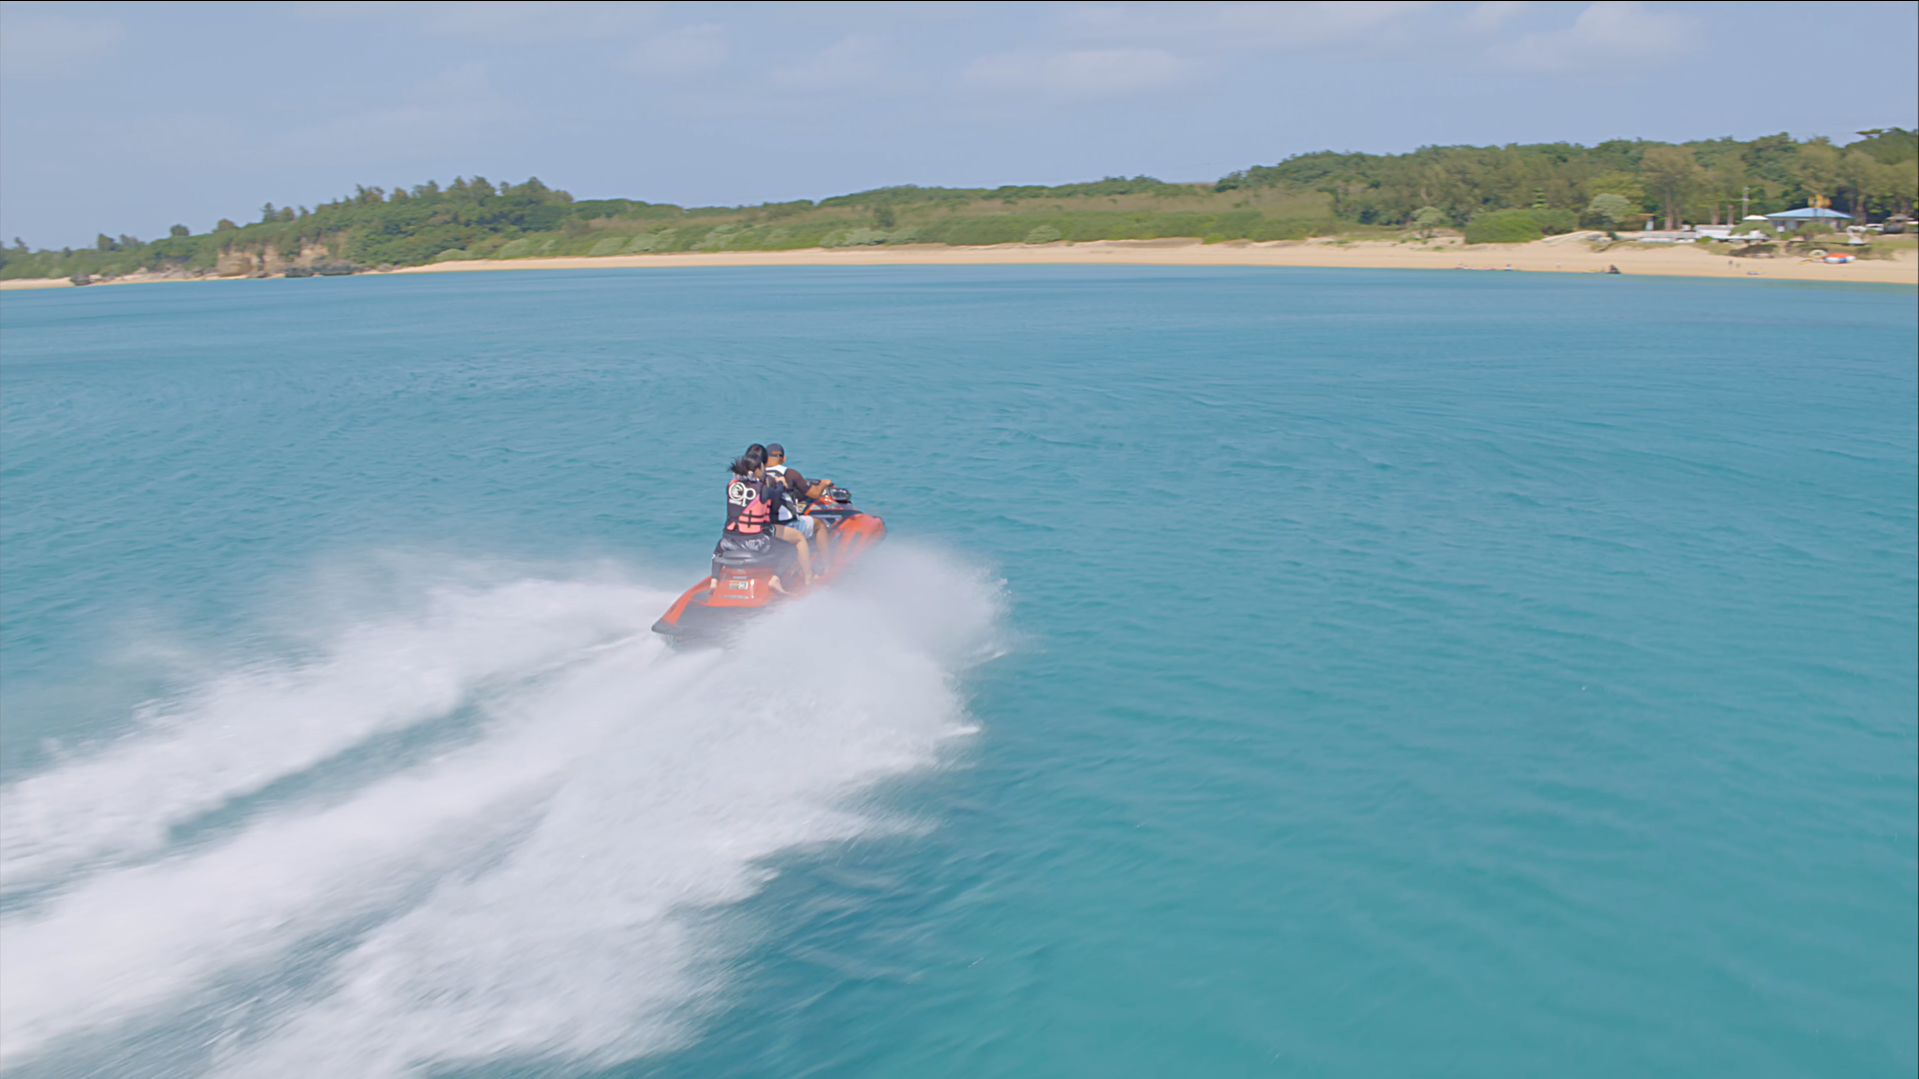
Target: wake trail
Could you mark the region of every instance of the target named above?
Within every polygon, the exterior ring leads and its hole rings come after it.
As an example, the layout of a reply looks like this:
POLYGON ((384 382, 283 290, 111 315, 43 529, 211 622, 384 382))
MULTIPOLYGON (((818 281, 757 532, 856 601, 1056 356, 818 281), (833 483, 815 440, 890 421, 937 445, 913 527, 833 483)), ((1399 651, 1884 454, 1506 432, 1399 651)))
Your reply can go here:
POLYGON ((0 791, 8 811, 0 819, 0 879, 7 893, 33 887, 101 860, 134 858, 164 848, 172 827, 308 769, 377 735, 448 714, 489 682, 528 676, 577 654, 581 648, 614 634, 641 632, 649 622, 659 595, 651 590, 583 583, 521 581, 488 589, 436 589, 423 616, 355 625, 307 663, 257 667, 217 677, 185 699, 149 705, 137 719, 136 730, 99 753, 22 779, 0 791))
MULTIPOLYGON (((566 596, 603 639, 541 653, 561 667, 546 678, 467 690, 488 718, 477 741, 366 784, 338 803, 270 808, 220 842, 98 872, 43 906, 0 924, 0 1058, 10 1064, 146 1075, 410 1076, 456 1063, 538 1058, 597 1065, 632 1058, 692 1036, 700 1003, 721 989, 727 945, 688 913, 748 898, 764 884, 770 854, 901 826, 851 800, 878 780, 936 763, 946 742, 969 731, 956 677, 991 653, 1000 600, 992 583, 935 555, 895 546, 875 554, 868 574, 763 619, 731 651, 674 654, 648 635, 606 641, 605 599, 586 590, 566 596), (286 971, 318 968, 297 987, 286 971)), ((289 758, 261 744, 252 771, 270 771, 289 758)), ((178 763, 163 750, 144 759, 161 771, 178 763)))

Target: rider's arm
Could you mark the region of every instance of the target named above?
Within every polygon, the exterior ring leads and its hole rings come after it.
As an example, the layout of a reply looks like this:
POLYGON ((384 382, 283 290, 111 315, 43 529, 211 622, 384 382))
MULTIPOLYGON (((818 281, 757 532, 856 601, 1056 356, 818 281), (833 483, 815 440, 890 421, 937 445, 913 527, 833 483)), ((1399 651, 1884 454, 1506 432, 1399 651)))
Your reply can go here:
POLYGON ((831 480, 825 479, 806 481, 803 477, 795 476, 793 490, 808 500, 816 500, 820 498, 826 489, 831 486, 831 480))
POLYGON ((827 479, 809 481, 796 469, 789 466, 785 477, 790 491, 798 498, 810 501, 819 499, 831 485, 831 481, 827 479))

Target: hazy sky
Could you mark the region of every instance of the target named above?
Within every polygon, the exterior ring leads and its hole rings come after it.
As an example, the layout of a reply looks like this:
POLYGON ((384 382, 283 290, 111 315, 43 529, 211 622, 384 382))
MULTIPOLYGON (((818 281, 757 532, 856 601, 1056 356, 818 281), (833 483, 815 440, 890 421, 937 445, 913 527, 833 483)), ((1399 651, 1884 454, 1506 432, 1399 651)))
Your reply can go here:
POLYGON ((262 202, 315 205, 363 184, 389 186, 474 174, 516 182, 531 175, 581 196, 718 205, 819 197, 890 184, 1058 183, 1125 174, 1189 181, 1319 148, 1398 152, 1426 144, 1824 134, 1844 140, 1861 127, 1919 126, 1919 6, 1912 3, 1394 3, 656 4, 320 2, 280 4, 0 4, 0 236, 39 246, 84 245, 99 231, 150 238, 177 221, 204 232, 219 218, 254 219, 262 202))

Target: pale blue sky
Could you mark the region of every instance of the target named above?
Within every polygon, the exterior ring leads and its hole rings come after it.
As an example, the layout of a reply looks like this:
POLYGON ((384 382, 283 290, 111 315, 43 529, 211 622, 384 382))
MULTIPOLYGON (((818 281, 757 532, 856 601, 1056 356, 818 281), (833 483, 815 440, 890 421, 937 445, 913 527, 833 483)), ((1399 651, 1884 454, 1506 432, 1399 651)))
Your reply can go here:
POLYGON ((1825 134, 1843 141, 1860 127, 1919 126, 1919 4, 1899 3, 1251 3, 811 4, 317 3, 275 4, 0 4, 0 236, 39 246, 86 245, 98 231, 150 238, 178 221, 201 233, 222 216, 250 220, 263 202, 315 205, 365 184, 390 186, 478 173, 496 181, 538 177, 575 195, 714 205, 820 197, 895 183, 960 186, 1067 182, 1124 174, 1190 181, 1320 148, 1399 152, 1424 144, 1825 134))

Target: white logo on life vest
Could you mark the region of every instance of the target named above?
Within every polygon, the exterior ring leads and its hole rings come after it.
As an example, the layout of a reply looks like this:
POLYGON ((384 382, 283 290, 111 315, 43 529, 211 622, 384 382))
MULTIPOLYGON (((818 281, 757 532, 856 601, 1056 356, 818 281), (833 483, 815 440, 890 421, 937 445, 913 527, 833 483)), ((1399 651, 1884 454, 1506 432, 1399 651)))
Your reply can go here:
POLYGON ((742 481, 736 480, 728 486, 728 503, 744 507, 750 502, 754 493, 750 485, 742 481))

